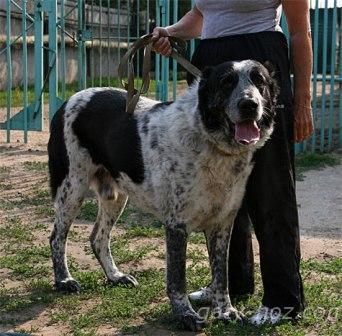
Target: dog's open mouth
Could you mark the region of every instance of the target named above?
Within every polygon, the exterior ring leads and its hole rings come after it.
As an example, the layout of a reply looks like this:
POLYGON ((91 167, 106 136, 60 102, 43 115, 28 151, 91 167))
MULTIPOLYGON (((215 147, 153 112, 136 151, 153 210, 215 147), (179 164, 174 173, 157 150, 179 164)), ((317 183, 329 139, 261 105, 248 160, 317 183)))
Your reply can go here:
POLYGON ((234 137, 237 142, 241 144, 246 145, 255 144, 260 138, 260 129, 257 124, 256 121, 252 120, 245 120, 243 121, 235 124, 235 133, 234 137))

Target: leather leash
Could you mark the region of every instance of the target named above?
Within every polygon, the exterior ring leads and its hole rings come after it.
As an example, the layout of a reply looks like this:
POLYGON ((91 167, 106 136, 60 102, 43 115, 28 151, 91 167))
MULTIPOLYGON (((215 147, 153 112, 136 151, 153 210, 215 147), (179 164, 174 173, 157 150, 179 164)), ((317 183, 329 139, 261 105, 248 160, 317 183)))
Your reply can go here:
MULTIPOLYGON (((149 34, 141 37, 135 41, 122 58, 118 68, 118 76, 122 86, 127 91, 126 106, 126 113, 133 114, 141 94, 145 94, 148 90, 150 82, 151 59, 151 55, 153 44, 153 34, 149 34), (144 53, 142 69, 142 82, 140 88, 136 89, 134 85, 134 71, 133 60, 136 53, 140 48, 144 48, 144 53), (122 79, 127 69, 127 82, 122 79)), ((201 71, 190 63, 190 62, 181 55, 184 54, 186 49, 186 42, 182 39, 170 36, 169 39, 172 49, 170 57, 174 59, 188 71, 196 77, 201 75, 201 71)))

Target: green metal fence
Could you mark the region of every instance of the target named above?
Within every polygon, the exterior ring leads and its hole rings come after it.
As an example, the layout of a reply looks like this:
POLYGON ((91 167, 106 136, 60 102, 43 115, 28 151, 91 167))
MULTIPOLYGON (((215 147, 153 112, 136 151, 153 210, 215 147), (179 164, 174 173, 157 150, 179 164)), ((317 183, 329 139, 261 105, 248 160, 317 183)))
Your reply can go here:
POLYGON ((0 110, 0 128, 6 129, 6 141, 10 142, 11 130, 23 130, 24 141, 27 142, 27 138, 28 130, 42 130, 42 124, 43 98, 42 92, 43 84, 43 43, 42 39, 37 39, 33 42, 35 36, 42 36, 43 28, 43 19, 41 13, 38 9, 38 3, 35 11, 28 11, 28 6, 27 1, 14 2, 9 0, 0 2, 0 69, 1 73, 0 110), (34 86, 33 93, 29 96, 35 96, 34 100, 29 101, 28 71, 29 67, 28 48, 30 46, 34 55, 34 67, 35 71, 34 86), (19 105, 23 107, 19 113, 13 109, 13 90, 15 85, 20 86, 21 92, 19 105), (17 10, 16 20, 18 25, 13 25, 13 9, 17 10), (14 53, 17 55, 15 62, 13 61, 14 53), (14 74, 20 77, 14 79, 14 74), (19 47, 20 53, 17 52, 19 47))
MULTIPOLYGON (((120 58, 137 36, 151 32, 154 26, 164 26, 174 22, 194 5, 194 1, 140 0, 3 0, 0 4, 0 118, 1 138, 10 143, 12 130, 22 130, 24 142, 28 142, 28 131, 40 131, 48 126, 48 122, 61 104, 75 91, 91 86, 119 86, 117 79, 117 69, 120 58)), ((297 152, 318 150, 327 151, 342 145, 342 39, 341 24, 342 0, 310 0, 314 61, 312 80, 313 105, 315 132, 311 139, 296 146, 297 152)), ((186 87, 184 70, 173 61, 155 54, 150 97, 162 100, 175 99, 179 91, 186 87)), ((136 73, 140 75, 142 55, 138 54, 135 60, 136 73)), ((188 57, 192 56, 195 46, 195 40, 189 42, 188 57)), ((284 33, 287 34, 286 22, 283 17, 282 22, 284 33)))

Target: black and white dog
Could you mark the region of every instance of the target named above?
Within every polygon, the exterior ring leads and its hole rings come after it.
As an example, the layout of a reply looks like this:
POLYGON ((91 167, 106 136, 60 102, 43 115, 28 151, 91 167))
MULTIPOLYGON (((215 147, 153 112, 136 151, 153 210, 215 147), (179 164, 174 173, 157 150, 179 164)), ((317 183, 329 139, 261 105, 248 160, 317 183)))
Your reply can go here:
POLYGON ((192 308, 187 295, 185 273, 187 237, 191 231, 201 231, 206 234, 212 271, 213 307, 219 320, 241 319, 239 312, 231 305, 227 285, 227 253, 233 222, 242 200, 247 179, 252 169, 251 159, 254 151, 262 146, 271 135, 278 89, 271 67, 250 60, 239 62, 228 62, 215 67, 205 69, 201 77, 174 103, 162 103, 141 97, 133 117, 125 112, 125 91, 111 88, 92 88, 77 93, 57 112, 52 121, 50 138, 48 147, 51 184, 56 214, 53 231, 50 239, 56 288, 67 291, 77 291, 81 288, 69 273, 66 256, 66 242, 69 229, 90 186, 97 192, 99 213, 91 235, 92 248, 110 283, 138 285, 136 279, 119 271, 113 260, 109 244, 111 230, 121 213, 129 197, 136 206, 153 214, 165 223, 167 254, 167 291, 173 311, 189 330, 200 330, 205 322, 192 308))

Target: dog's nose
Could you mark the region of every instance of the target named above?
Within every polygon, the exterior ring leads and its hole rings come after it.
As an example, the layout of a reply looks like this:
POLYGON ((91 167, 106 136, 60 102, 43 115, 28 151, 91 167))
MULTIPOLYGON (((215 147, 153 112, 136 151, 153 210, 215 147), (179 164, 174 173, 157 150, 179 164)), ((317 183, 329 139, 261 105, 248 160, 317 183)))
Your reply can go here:
POLYGON ((251 114, 251 117, 255 115, 258 107, 258 103, 251 99, 242 98, 238 103, 238 107, 242 114, 243 113, 245 117, 245 114, 251 114))

